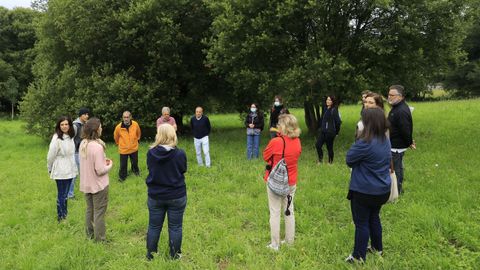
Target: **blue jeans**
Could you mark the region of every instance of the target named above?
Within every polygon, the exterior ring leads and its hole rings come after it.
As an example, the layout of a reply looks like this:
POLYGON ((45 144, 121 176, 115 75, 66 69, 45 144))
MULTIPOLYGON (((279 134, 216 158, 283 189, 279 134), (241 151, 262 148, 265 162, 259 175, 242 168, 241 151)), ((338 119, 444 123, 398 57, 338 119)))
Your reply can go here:
MULTIPOLYGON (((68 193, 68 198, 73 198, 74 196, 74 185, 76 178, 77 177, 74 177, 71 182, 71 184, 68 193)), ((75 156, 75 160, 77 167, 78 170, 80 170, 79 157, 79 153, 77 152, 73 155, 75 156)))
POLYGON ((158 244, 164 220, 166 214, 168 217, 168 224, 169 240, 170 256, 173 258, 178 258, 178 254, 181 254, 182 234, 183 217, 187 201, 187 197, 185 196, 179 199, 165 200, 154 199, 149 196, 147 203, 149 210, 149 222, 147 236, 147 257, 152 258, 151 252, 157 252, 158 244))
POLYGON ((260 135, 247 135, 247 159, 258 158, 259 156, 259 149, 260 139, 260 135))
POLYGON ((405 152, 400 153, 394 152, 392 152, 392 157, 394 168, 395 173, 397 178, 398 191, 399 195, 402 191, 402 187, 404 175, 403 170, 403 157, 405 152))
POLYGON ((353 197, 351 201, 351 207, 352 217, 355 224, 355 238, 354 249, 352 254, 353 258, 366 260, 366 253, 369 239, 371 239, 371 245, 374 250, 379 251, 383 251, 382 236, 382 228, 379 214, 382 204, 375 204, 373 203, 368 205, 360 202, 353 197))
POLYGON ((57 217, 59 221, 66 218, 68 213, 67 206, 68 199, 67 195, 69 190, 72 179, 56 179, 57 191, 58 191, 57 200, 57 217))

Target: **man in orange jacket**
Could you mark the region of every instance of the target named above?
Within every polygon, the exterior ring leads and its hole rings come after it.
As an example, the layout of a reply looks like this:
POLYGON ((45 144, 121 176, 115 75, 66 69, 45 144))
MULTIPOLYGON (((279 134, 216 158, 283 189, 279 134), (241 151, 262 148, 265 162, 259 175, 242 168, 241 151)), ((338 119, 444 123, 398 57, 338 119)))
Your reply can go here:
POLYGON ((141 135, 141 130, 137 122, 132 120, 132 115, 130 111, 124 111, 122 115, 122 122, 117 125, 114 131, 114 138, 115 142, 118 146, 120 158, 119 181, 123 182, 127 178, 128 158, 130 157, 131 164, 131 168, 134 174, 138 176, 140 173, 138 166, 138 152, 139 142, 141 135))

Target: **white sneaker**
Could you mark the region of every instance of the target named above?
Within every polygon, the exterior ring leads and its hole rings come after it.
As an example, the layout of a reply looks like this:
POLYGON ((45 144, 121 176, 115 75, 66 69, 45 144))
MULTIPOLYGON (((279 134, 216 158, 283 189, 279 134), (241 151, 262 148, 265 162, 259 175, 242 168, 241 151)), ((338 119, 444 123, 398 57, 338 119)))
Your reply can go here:
POLYGON ((279 249, 279 247, 277 246, 271 245, 273 244, 268 244, 266 247, 274 251, 278 251, 279 249))

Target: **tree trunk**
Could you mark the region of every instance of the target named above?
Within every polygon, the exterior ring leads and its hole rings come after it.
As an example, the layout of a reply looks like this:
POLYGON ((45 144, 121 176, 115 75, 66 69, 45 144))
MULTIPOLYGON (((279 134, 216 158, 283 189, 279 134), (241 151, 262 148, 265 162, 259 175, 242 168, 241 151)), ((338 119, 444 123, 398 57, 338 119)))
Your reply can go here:
POLYGON ((14 118, 14 104, 12 101, 11 108, 11 120, 15 119, 14 118))
POLYGON ((311 135, 316 135, 316 132, 318 128, 318 119, 320 118, 319 111, 319 105, 317 104, 314 105, 312 102, 306 100, 305 102, 304 100, 305 121, 306 124, 308 129, 308 133, 311 135))

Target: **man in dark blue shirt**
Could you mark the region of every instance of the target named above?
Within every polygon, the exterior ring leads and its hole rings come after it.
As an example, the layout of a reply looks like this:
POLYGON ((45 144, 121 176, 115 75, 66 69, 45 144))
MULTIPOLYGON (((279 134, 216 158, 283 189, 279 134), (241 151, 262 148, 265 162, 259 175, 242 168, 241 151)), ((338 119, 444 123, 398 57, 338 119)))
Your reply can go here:
POLYGON ((209 134, 211 130, 210 122, 207 116, 203 115, 203 108, 199 106, 195 110, 195 115, 191 119, 190 123, 192 132, 194 136, 194 142, 196 153, 197 161, 199 166, 203 166, 202 153, 201 155, 202 150, 205 157, 205 163, 206 167, 210 167, 211 165, 210 157, 209 152, 209 134))

